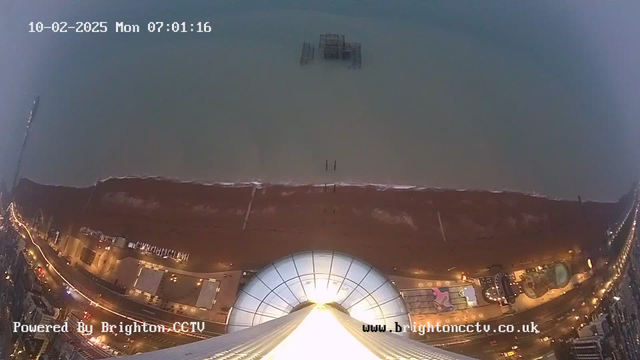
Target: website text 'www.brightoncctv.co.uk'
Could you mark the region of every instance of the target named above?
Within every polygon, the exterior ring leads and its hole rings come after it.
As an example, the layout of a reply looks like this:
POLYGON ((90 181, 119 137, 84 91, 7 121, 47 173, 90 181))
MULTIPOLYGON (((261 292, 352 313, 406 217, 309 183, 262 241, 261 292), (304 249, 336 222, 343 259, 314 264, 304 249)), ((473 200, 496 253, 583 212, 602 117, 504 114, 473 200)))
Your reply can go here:
POLYGON ((512 333, 538 333, 538 325, 533 322, 527 324, 517 325, 505 324, 497 325, 481 324, 477 322, 473 324, 452 325, 439 323, 435 324, 418 325, 415 323, 411 325, 402 325, 396 322, 392 328, 385 325, 375 325, 363 324, 362 327, 363 332, 412 332, 420 335, 424 335, 428 333, 512 333))

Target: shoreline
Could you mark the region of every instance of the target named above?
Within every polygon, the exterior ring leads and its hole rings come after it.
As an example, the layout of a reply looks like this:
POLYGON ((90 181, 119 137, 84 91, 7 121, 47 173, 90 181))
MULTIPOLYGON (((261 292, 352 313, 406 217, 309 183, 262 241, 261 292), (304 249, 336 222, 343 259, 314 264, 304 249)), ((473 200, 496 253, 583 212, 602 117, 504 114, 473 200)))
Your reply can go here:
MULTIPOLYGON (((178 184, 195 185, 217 187, 241 188, 257 186, 258 188, 274 186, 295 187, 316 187, 333 186, 334 184, 339 187, 350 188, 371 188, 379 191, 396 190, 425 191, 485 192, 497 194, 505 193, 510 194, 518 194, 546 199, 556 201, 577 201, 572 198, 557 197, 546 195, 534 191, 503 189, 465 188, 456 188, 432 186, 421 184, 395 184, 341 181, 321 183, 311 182, 307 183, 299 182, 277 181, 272 182, 259 180, 239 181, 217 181, 211 182, 196 180, 185 180, 171 177, 146 175, 131 175, 129 176, 110 176, 103 179, 99 179, 95 184, 89 185, 70 185, 39 182, 28 179, 21 179, 41 185, 54 187, 80 189, 90 189, 96 186, 111 181, 124 180, 158 181, 178 184)), ((614 204, 618 202, 617 200, 611 200, 605 201, 601 200, 583 199, 584 202, 605 203, 614 204)))

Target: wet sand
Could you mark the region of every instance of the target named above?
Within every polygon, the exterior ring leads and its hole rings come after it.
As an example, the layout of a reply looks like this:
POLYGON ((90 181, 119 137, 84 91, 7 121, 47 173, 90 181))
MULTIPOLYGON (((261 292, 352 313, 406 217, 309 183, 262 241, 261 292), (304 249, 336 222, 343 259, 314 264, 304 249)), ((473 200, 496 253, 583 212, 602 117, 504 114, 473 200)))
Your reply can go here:
POLYGON ((43 210, 46 224, 53 215, 52 227, 74 234, 83 226, 126 238, 191 253, 188 269, 201 272, 225 269, 258 269, 267 263, 294 252, 314 249, 340 251, 362 258, 388 273, 413 274, 419 270, 423 276, 447 273, 447 269, 477 273, 491 264, 521 267, 523 263, 567 256, 569 249, 594 254, 602 243, 607 226, 615 220, 624 207, 622 203, 584 202, 581 209, 579 201, 555 200, 517 193, 449 190, 384 189, 373 187, 337 186, 334 193, 333 187, 311 186, 259 185, 252 199, 253 185, 238 186, 206 185, 161 180, 128 178, 103 181, 95 188, 74 188, 42 185, 23 180, 18 189, 17 200, 25 216, 33 216, 39 208, 43 210), (444 238, 441 231, 438 212, 444 229, 444 238), (250 215, 245 216, 251 202, 250 215))

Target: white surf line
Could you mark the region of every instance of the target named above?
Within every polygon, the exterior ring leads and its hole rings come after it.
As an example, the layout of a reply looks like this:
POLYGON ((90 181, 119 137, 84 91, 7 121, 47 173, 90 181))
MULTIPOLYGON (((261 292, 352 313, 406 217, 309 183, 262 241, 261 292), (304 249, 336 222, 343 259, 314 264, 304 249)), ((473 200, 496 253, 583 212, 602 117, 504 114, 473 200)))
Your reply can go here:
POLYGON ((249 217, 251 212, 252 206, 257 188, 258 184, 254 184, 252 191, 250 202, 249 202, 242 229, 245 230, 248 222, 249 217))
MULTIPOLYGON (((49 264, 49 269, 52 269, 71 289, 92 304, 110 313, 128 320, 142 324, 150 324, 139 320, 110 309, 93 300, 88 296, 81 292, 76 288, 63 276, 57 270, 45 255, 41 247, 35 242, 31 233, 27 226, 20 221, 15 214, 15 210, 13 204, 10 204, 11 212, 11 219, 24 228, 33 244, 39 251, 44 260, 49 264)), ((180 332, 178 333, 202 339, 206 339, 207 337, 197 335, 185 332, 180 332)), ((169 328, 166 329, 170 332, 174 331, 169 328)), ((158 325, 156 324, 151 324, 152 325, 158 325)))

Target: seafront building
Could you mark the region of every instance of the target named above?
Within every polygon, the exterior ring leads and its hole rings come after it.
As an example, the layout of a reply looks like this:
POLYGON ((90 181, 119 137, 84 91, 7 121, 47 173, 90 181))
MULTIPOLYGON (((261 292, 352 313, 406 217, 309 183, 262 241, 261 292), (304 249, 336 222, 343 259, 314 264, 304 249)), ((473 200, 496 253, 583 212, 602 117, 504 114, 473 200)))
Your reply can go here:
POLYGON ((191 359, 302 359, 467 359, 471 358, 432 347, 409 339, 409 334, 410 318, 402 297, 391 282, 374 267, 360 260, 345 254, 323 251, 299 253, 289 256, 270 264, 257 274, 240 292, 229 317, 227 335, 186 345, 135 356, 138 360, 191 359))

